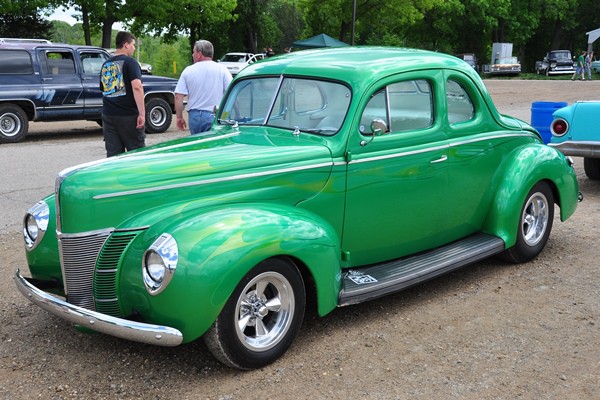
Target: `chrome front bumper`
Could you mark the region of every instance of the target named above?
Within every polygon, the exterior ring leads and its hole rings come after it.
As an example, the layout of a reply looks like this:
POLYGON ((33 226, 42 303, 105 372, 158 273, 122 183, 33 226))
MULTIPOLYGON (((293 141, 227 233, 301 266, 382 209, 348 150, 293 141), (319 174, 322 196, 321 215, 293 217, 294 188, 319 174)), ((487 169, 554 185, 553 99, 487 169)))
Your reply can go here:
POLYGON ((162 346, 176 346, 182 343, 183 337, 182 333, 178 330, 170 327, 136 322, 103 314, 70 304, 39 289, 21 275, 18 268, 15 273, 15 280, 18 290, 32 302, 50 313, 73 323, 90 329, 99 332, 124 339, 139 342, 162 346))

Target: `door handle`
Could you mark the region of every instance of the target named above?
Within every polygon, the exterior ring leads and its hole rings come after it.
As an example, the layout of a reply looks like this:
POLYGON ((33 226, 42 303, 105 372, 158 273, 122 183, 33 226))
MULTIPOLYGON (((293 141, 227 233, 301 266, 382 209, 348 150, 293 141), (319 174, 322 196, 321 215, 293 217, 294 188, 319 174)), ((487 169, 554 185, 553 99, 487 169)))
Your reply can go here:
POLYGON ((447 160, 448 159, 447 155, 444 155, 442 156, 438 159, 430 161, 431 165, 432 164, 443 162, 447 160))

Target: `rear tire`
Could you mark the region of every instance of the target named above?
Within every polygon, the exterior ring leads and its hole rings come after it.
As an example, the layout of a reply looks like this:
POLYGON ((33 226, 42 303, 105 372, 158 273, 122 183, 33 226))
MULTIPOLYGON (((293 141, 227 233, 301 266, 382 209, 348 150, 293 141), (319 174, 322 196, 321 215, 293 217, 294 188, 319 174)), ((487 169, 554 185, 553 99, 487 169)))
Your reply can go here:
POLYGON ((29 122, 26 113, 19 106, 11 104, 0 105, 0 143, 15 143, 23 140, 26 136, 28 132, 28 124, 29 122))
POLYGON ((285 353, 298 333, 303 319, 306 299, 305 289, 301 274, 292 262, 284 259, 274 258, 263 261, 251 270, 239 283, 215 322, 203 338, 212 355, 227 366, 242 369, 253 369, 262 367, 271 363, 285 353))
POLYGON ((168 102, 161 98, 152 98, 145 104, 146 114, 146 119, 145 130, 149 133, 163 133, 170 127, 172 119, 172 109, 168 102))
POLYGON ((584 170, 588 178, 592 180, 600 180, 600 159, 598 158, 584 158, 584 170))
POLYGON ((547 242, 552 228, 554 215, 554 198, 553 193, 549 185, 544 182, 538 182, 529 192, 521 209, 517 237, 515 245, 501 254, 502 258, 510 262, 517 263, 523 263, 532 260, 540 254, 547 242))

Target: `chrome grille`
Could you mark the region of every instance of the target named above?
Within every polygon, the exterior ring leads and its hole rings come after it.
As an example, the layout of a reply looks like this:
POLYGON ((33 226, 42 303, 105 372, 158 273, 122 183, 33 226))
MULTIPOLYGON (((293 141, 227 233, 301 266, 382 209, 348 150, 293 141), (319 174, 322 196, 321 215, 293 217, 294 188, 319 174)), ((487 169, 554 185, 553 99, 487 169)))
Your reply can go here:
POLYGON ((63 234, 59 235, 59 242, 65 289, 69 303, 86 308, 91 310, 95 310, 93 290, 93 284, 94 272, 97 258, 105 242, 112 232, 112 230, 105 230, 82 235, 78 234, 74 235, 63 234))
POLYGON ((96 267, 94 282, 94 295, 96 303, 96 310, 105 314, 119 317, 122 316, 119 305, 117 286, 118 270, 122 256, 129 245, 135 238, 139 232, 115 232, 106 242, 99 255, 96 267))

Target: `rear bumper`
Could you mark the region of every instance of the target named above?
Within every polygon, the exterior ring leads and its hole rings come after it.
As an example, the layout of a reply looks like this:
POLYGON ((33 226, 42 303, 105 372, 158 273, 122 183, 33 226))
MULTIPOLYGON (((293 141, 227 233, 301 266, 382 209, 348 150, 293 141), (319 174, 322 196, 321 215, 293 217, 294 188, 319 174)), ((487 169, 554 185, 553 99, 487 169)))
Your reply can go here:
POLYGON ((564 154, 568 156, 573 156, 589 158, 600 158, 600 141, 573 141, 569 140, 564 142, 558 143, 549 143, 548 145, 558 150, 564 154))
POLYGON ((54 315, 78 325, 106 334, 128 340, 162 346, 176 346, 182 343, 183 335, 179 330, 169 327, 138 322, 110 316, 70 304, 39 289, 21 275, 18 268, 15 273, 15 280, 18 290, 33 303, 54 315))

